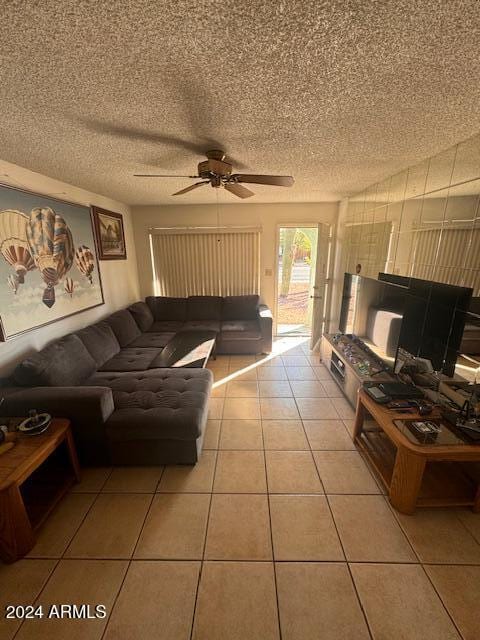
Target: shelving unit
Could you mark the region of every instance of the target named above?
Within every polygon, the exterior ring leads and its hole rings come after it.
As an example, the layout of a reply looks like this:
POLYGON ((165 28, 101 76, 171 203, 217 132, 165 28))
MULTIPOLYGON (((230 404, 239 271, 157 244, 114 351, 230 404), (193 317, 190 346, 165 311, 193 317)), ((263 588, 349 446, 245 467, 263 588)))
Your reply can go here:
POLYGON ((351 404, 355 409, 358 391, 364 382, 374 381, 378 382, 395 380, 389 372, 381 371, 383 366, 380 360, 367 349, 363 347, 350 337, 343 335, 339 341, 333 337, 339 334, 323 334, 321 352, 323 364, 327 367, 333 378, 351 404), (360 363, 368 363, 363 371, 358 367, 360 363))

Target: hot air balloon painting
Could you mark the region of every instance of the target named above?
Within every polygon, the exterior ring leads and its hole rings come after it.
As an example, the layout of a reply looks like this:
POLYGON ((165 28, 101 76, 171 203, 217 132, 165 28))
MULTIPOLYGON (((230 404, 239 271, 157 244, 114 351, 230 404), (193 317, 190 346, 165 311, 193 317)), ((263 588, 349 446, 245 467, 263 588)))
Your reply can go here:
POLYGON ((29 192, 24 189, 0 185, 0 342, 20 334, 103 304, 104 301, 92 210, 89 206, 65 201, 49 196, 29 192))
POLYGON ((72 298, 73 297, 74 285, 72 278, 67 277, 65 280, 64 285, 64 289, 67 294, 72 298))
POLYGON ((55 304, 55 287, 72 266, 74 257, 74 246, 71 232, 64 218, 49 207, 37 207, 32 210, 27 227, 27 238, 34 261, 41 274, 46 287, 43 294, 42 301, 49 308, 55 304))
POLYGON ((14 294, 16 294, 18 289, 19 283, 18 278, 14 275, 12 274, 8 276, 7 281, 14 294))
POLYGON ((90 284, 93 284, 93 280, 92 273, 94 269, 95 259, 93 254, 89 247, 82 245, 78 247, 75 253, 75 263, 80 272, 89 280, 90 284))
POLYGON ((14 269, 17 280, 17 284, 23 284, 27 272, 35 268, 35 264, 31 254, 27 238, 26 231, 28 216, 18 210, 7 209, 0 212, 0 252, 7 263, 14 269))

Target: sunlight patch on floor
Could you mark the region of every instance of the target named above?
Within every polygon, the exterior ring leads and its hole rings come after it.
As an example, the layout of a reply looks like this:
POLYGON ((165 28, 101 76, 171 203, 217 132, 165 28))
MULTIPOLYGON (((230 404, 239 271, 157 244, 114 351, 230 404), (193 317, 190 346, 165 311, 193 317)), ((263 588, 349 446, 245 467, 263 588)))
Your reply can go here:
MULTIPOLYGON (((213 389, 218 388, 223 385, 226 384, 266 363, 279 356, 288 354, 294 349, 296 354, 300 348, 302 354, 310 354, 309 344, 310 338, 302 335, 297 337, 284 337, 275 339, 272 346, 272 352, 269 354, 253 356, 257 359, 250 364, 246 364, 237 370, 230 372, 224 377, 214 382, 213 389)), ((232 358, 238 357, 239 359, 243 357, 241 356, 232 356, 232 358)), ((251 357, 246 354, 245 358, 251 357)))

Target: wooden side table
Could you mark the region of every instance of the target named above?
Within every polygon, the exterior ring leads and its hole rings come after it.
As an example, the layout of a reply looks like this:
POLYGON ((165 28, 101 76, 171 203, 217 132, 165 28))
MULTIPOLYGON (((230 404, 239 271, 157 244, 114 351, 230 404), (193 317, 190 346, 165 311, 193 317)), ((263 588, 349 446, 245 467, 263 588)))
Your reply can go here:
POLYGON ((74 483, 80 481, 80 469, 69 421, 65 419, 53 419, 47 431, 38 436, 27 436, 19 432, 17 440, 13 448, 0 456, 0 558, 7 563, 11 563, 27 554, 35 544, 35 532, 74 483))
POLYGON ((400 513, 413 514, 417 506, 472 506, 474 511, 480 511, 480 491, 478 482, 469 476, 461 465, 455 463, 480 462, 480 445, 468 443, 455 435, 446 424, 442 425, 442 434, 435 443, 422 444, 409 435, 408 430, 399 428, 397 421, 412 420, 441 420, 441 414, 437 411, 426 417, 415 413, 407 414, 397 412, 377 403, 362 390, 359 390, 353 436, 357 446, 365 455, 389 493, 390 502, 400 513), (367 411, 376 423, 375 427, 365 428, 364 419, 367 411))

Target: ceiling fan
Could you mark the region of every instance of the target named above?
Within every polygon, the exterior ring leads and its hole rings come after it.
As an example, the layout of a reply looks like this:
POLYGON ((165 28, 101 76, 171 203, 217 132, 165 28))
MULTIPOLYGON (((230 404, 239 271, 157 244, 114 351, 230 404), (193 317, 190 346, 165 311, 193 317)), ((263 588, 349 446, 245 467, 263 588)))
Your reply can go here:
POLYGON ((203 161, 198 164, 198 175, 180 176, 176 175, 154 174, 135 174, 135 177, 184 178, 196 179, 201 178, 201 181, 187 187, 171 195, 181 195, 200 187, 209 184, 216 189, 222 187, 239 198, 247 198, 255 195, 254 192, 243 186, 243 183, 259 184, 288 187, 293 185, 294 181, 292 176, 257 175, 253 174, 232 173, 232 164, 225 161, 225 152, 221 150, 210 150, 206 152, 207 160, 203 161))

